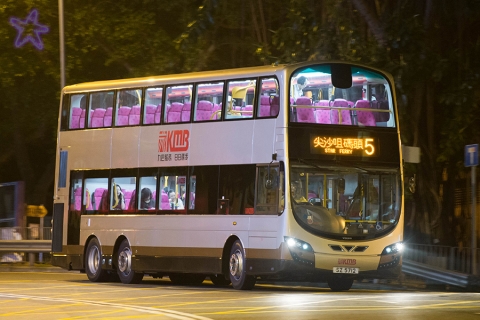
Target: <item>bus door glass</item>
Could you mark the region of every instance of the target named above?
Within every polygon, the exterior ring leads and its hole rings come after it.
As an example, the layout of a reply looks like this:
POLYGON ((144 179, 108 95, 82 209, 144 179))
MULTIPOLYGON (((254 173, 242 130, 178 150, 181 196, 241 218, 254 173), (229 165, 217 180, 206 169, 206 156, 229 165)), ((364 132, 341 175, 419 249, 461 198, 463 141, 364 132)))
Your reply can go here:
POLYGON ((277 214, 280 212, 281 202, 281 198, 279 186, 280 186, 279 171, 279 166, 268 166, 257 166, 257 171, 256 204, 256 214, 277 214))

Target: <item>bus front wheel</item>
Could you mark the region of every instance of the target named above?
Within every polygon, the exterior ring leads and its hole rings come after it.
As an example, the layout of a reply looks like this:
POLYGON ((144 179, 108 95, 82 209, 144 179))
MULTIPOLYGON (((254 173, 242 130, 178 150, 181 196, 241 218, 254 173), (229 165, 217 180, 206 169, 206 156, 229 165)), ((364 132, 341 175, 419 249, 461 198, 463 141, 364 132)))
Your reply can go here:
POLYGON ((122 283, 127 284, 135 284, 140 283, 143 278, 144 274, 142 273, 136 273, 132 268, 132 252, 128 240, 124 239, 120 245, 117 255, 117 273, 122 283))
POLYGON ((232 285, 234 289, 245 290, 250 290, 254 287, 256 282, 256 278, 252 275, 248 275, 246 271, 246 260, 244 248, 239 240, 236 240, 233 245, 230 252, 229 265, 229 275, 232 285))
POLYGON ((101 264, 102 259, 101 248, 97 239, 94 238, 89 241, 86 251, 85 260, 85 271, 89 280, 93 282, 99 282, 106 281, 108 277, 107 273, 102 267, 102 262, 101 264))

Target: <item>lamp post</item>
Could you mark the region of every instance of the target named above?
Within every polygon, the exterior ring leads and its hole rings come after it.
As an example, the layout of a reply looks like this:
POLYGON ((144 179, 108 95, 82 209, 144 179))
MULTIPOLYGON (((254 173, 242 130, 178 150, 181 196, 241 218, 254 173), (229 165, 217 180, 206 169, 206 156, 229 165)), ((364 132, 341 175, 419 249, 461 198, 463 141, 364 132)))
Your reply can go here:
POLYGON ((60 78, 61 84, 60 82, 61 87, 61 91, 65 85, 65 53, 64 34, 64 19, 63 0, 58 0, 59 20, 59 43, 60 49, 59 47, 60 57, 60 78))

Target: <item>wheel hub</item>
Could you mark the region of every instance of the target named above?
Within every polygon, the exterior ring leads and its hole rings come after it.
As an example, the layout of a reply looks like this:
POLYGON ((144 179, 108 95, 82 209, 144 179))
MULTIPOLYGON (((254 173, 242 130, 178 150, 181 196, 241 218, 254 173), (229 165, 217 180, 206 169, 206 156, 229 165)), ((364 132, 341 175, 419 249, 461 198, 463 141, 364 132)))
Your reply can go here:
POLYGON ((130 273, 131 269, 131 255, 132 257, 131 251, 127 248, 124 249, 124 250, 119 253, 118 260, 118 267, 121 272, 126 274, 130 273))
POLYGON ((243 271, 243 256, 240 251, 237 250, 231 255, 230 260, 229 266, 230 272, 231 275, 236 278, 240 277, 243 271))

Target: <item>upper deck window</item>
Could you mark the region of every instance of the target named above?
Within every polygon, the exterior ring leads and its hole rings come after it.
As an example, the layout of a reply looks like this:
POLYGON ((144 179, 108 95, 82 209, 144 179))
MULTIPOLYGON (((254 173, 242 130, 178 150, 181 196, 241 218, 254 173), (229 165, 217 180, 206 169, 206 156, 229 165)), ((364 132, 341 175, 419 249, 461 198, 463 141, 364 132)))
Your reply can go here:
MULTIPOLYGON (((213 82, 211 83, 203 83, 197 85, 194 120, 197 121, 209 121, 220 120, 221 116, 223 96, 224 86, 224 82, 213 82)), ((190 112, 189 110, 187 120, 189 120, 190 112)))
POLYGON ((276 78, 261 78, 260 92, 257 111, 257 118, 270 117, 274 117, 278 115, 279 111, 279 99, 280 95, 278 82, 276 78))
POLYGON ((114 96, 114 91, 108 91, 106 92, 98 92, 90 94, 90 100, 88 122, 88 128, 93 128, 110 127, 112 122, 105 122, 105 115, 108 110, 111 116, 111 110, 113 106, 114 96))
POLYGON ((164 112, 164 123, 171 123, 190 122, 190 116, 192 100, 192 92, 193 84, 184 84, 186 85, 170 86, 166 88, 166 94, 167 92, 165 103, 166 104, 164 112))
POLYGON ((395 116, 391 89, 390 84, 383 75, 363 68, 345 65, 338 65, 344 73, 341 78, 337 76, 334 65, 315 65, 300 69, 293 73, 289 83, 290 93, 290 122, 307 123, 325 125, 344 125, 364 127, 395 127, 395 116), (345 71, 351 74, 351 80, 346 76, 345 71))
POLYGON ((247 79, 243 80, 236 80, 228 82, 228 90, 229 90, 226 109, 226 119, 238 119, 253 118, 253 107, 255 99, 255 91, 257 80, 255 79, 247 79))
MULTIPOLYGON (((128 89, 126 90, 119 90, 117 94, 117 101, 115 111, 115 126, 131 126, 140 124, 140 111, 142 100, 142 96, 143 94, 141 89, 128 89)), ((107 118, 107 114, 104 116, 107 118)), ((107 111, 108 114, 108 108, 107 111)))
POLYGON ((147 88, 146 90, 145 103, 143 119, 143 124, 159 124, 162 112, 162 103, 163 87, 154 87, 152 88, 147 88))

